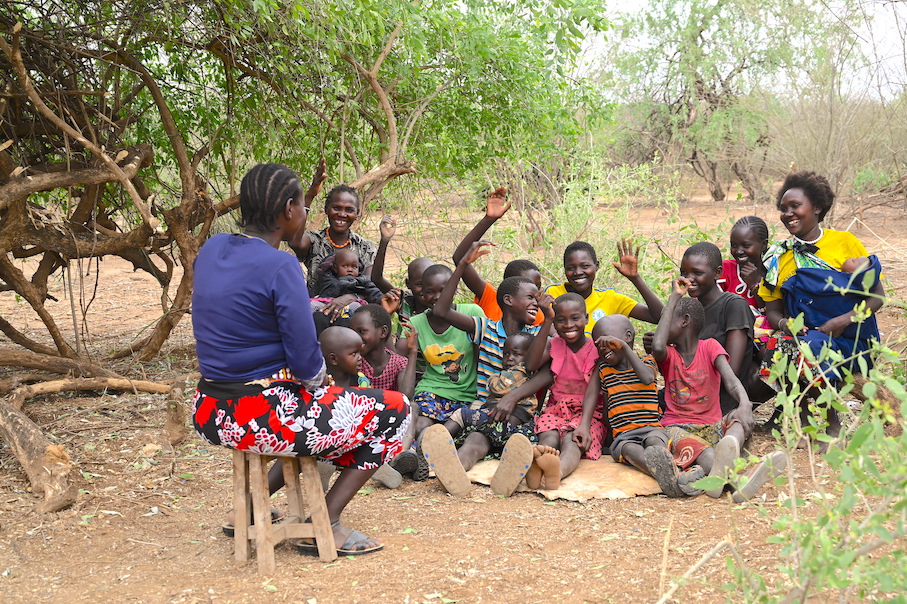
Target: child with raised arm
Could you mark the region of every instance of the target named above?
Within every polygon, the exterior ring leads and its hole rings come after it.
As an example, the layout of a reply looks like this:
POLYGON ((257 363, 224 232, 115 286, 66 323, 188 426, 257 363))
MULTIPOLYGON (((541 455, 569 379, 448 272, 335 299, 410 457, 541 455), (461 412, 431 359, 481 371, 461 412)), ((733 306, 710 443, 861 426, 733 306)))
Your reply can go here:
MULTIPOLYGON (((686 249, 681 260, 680 275, 689 283, 688 294, 702 304, 705 319, 703 328, 699 335, 700 340, 715 339, 726 352, 731 369, 742 383, 749 384, 753 354, 754 316, 746 300, 740 296, 723 290, 717 285, 723 270, 720 248, 709 242, 700 242, 686 249)), ((720 393, 722 414, 727 414, 736 408, 737 400, 726 383, 720 393)))
MULTIPOLYGON (((487 197, 486 214, 464 238, 454 252, 453 261, 455 265, 459 263, 474 243, 480 240, 490 227, 510 209, 510 203, 506 201, 507 189, 499 186, 487 197)), ((502 316, 502 310, 497 301, 497 290, 479 274, 475 267, 470 265, 465 268, 462 281, 474 295, 474 302, 482 308, 488 318, 498 321, 502 316)), ((537 265, 527 259, 516 259, 506 264, 502 280, 515 275, 530 279, 541 290, 541 273, 537 265)), ((538 312, 533 325, 542 324, 543 315, 538 312)))
MULTIPOLYGON (((608 315, 598 321, 593 330, 593 337, 599 352, 599 364, 590 381, 585 397, 584 408, 591 409, 596 403, 600 393, 604 394, 607 420, 614 438, 609 449, 615 462, 628 464, 656 478, 664 494, 670 497, 681 497, 686 493, 678 482, 678 471, 669 450, 667 433, 661 424, 656 381, 656 364, 652 355, 640 359, 633 348, 635 332, 630 320, 621 315, 608 315)), ((582 425, 574 432, 579 443, 588 441, 592 416, 590 412, 584 414, 582 425)))
POLYGON ((613 266, 635 286, 645 301, 646 305, 639 304, 633 299, 610 288, 596 288, 594 284, 597 272, 600 266, 596 253, 592 245, 583 241, 575 241, 566 247, 563 258, 566 281, 559 285, 551 285, 545 291, 555 298, 567 292, 578 293, 584 300, 589 319, 586 328, 586 334, 590 335, 596 321, 605 315, 618 314, 653 323, 657 323, 662 312, 663 304, 638 273, 639 246, 634 253, 632 241, 623 239, 618 245, 619 262, 612 262, 613 266))
MULTIPOLYGON (((727 352, 713 339, 700 340, 699 336, 704 324, 704 313, 701 302, 693 298, 685 297, 690 287, 690 281, 681 277, 675 279, 672 292, 653 339, 653 355, 664 377, 666 411, 661 420, 671 440, 671 447, 676 463, 684 470, 692 470, 703 475, 727 477, 728 471, 740 455, 741 445, 751 433, 753 424, 752 406, 741 383, 730 367, 727 352), (720 400, 720 390, 723 383, 737 400, 737 408, 722 418, 720 400)), ((744 500, 752 496, 759 487, 783 469, 787 458, 781 451, 763 458, 750 474, 746 486, 735 494, 735 499, 744 500)), ((709 496, 718 498, 724 486, 706 491, 709 496)))
MULTIPOLYGON (((502 319, 496 321, 483 317, 468 316, 451 308, 455 292, 466 267, 487 252, 483 247, 491 244, 485 240, 473 244, 458 265, 435 305, 433 312, 450 322, 452 326, 463 331, 478 348, 477 404, 482 405, 489 395, 488 381, 503 369, 503 346, 508 337, 521 331, 537 334, 540 328, 531 326, 537 310, 538 287, 528 279, 521 277, 511 277, 503 281, 497 292, 498 301, 503 311, 502 319)), ((468 493, 468 479, 464 482, 465 474, 447 429, 431 428, 425 432, 422 445, 427 461, 433 465, 441 483, 450 493, 463 494, 468 493)), ((491 486, 496 494, 508 496, 517 488, 532 460, 531 441, 518 431, 510 436, 502 452, 502 460, 491 486)), ((509 422, 517 400, 505 396, 489 414, 492 421, 509 422)), ((468 435, 475 442, 484 439, 483 444, 490 451, 492 441, 478 431, 468 435)))
MULTIPOLYGON (((452 277, 452 269, 443 265, 432 265, 422 275, 422 299, 428 308, 425 312, 412 316, 410 321, 417 333, 418 349, 425 361, 425 369, 422 377, 416 384, 414 402, 418 407, 420 416, 415 419, 417 438, 421 446, 423 432, 430 426, 447 422, 457 410, 468 407, 476 401, 477 375, 477 363, 474 345, 466 333, 454 326, 438 312, 439 297, 452 277)), ((417 451, 404 451, 391 464, 403 474, 412 473, 414 480, 425 480, 428 476, 428 467, 423 456, 417 451)), ((481 309, 475 304, 455 305, 457 314, 468 317, 485 317, 481 309)))

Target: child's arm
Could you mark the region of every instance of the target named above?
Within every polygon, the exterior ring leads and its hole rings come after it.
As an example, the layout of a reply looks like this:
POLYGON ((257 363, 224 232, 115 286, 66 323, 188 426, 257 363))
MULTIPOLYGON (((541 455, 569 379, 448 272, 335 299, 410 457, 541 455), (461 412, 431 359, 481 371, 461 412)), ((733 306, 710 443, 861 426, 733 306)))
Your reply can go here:
POLYGON ((668 339, 675 308, 679 299, 686 294, 689 286, 689 281, 682 277, 678 277, 673 283, 674 288, 668 299, 668 303, 662 313, 656 329, 652 344, 652 355, 659 364, 667 358, 667 351, 668 339))
POLYGON ((381 292, 385 293, 391 290, 394 286, 383 276, 387 248, 390 241, 396 233, 396 219, 389 215, 385 215, 380 222, 379 227, 380 235, 380 239, 376 254, 370 273, 371 280, 378 288, 381 292))
POLYGON ((722 381, 727 391, 738 401, 738 407, 728 415, 741 421, 744 433, 746 439, 752 434, 752 430, 754 423, 754 419, 752 411, 752 404, 748 397, 744 387, 732 370, 726 356, 720 355, 715 358, 715 366, 719 372, 722 381))
POLYGON ((652 384, 655 380, 655 373, 653 369, 643 363, 633 348, 623 340, 610 336, 602 336, 595 342, 600 351, 604 348, 615 350, 624 350, 628 361, 638 377, 643 384, 648 385, 652 384))
POLYGON ((637 304, 630 313, 630 317, 652 323, 657 323, 662 315, 664 306, 660 299, 650 288, 638 272, 638 258, 640 249, 638 245, 634 253, 632 240, 622 239, 618 246, 619 262, 612 262, 613 266, 637 288, 646 303, 645 305, 637 304))
POLYGON ((504 422, 508 421, 518 401, 534 395, 541 389, 551 385, 553 381, 553 376, 548 365, 530 377, 519 386, 506 394, 500 398, 495 408, 490 411, 489 416, 492 421, 504 422))
POLYGON ((539 293, 538 300, 539 310, 544 314, 544 320, 537 335, 534 339, 526 356, 526 370, 531 373, 536 371, 550 359, 550 342, 547 335, 551 330, 551 326, 554 316, 554 311, 552 305, 554 299, 550 294, 544 293, 539 293))
POLYGON ((474 331, 476 323, 473 317, 459 312, 452 308, 454 296, 465 269, 481 256, 488 254, 490 250, 481 248, 494 244, 488 241, 483 240, 473 243, 465 256, 461 259, 449 280, 441 292, 432 310, 433 314, 460 330, 470 333, 474 331))
POLYGON ((600 366, 597 364, 594 369, 588 385, 584 395, 583 404, 583 412, 580 424, 573 433, 573 440, 583 451, 587 451, 591 444, 591 424, 598 401, 601 384, 600 379, 600 366))
POLYGON ((408 320, 401 318, 400 321, 407 331, 405 340, 407 348, 407 366, 398 380, 398 390, 412 400, 414 394, 418 348, 418 333, 408 320))
MULTIPOLYGON (((498 187, 488 196, 485 215, 463 239, 453 253, 453 262, 457 266, 469 250, 473 243, 478 242, 491 226, 509 210, 510 203, 506 201, 507 191, 505 187, 498 187)), ((480 276, 476 269, 470 265, 463 272, 463 282, 475 296, 481 298, 486 287, 486 280, 480 276)))

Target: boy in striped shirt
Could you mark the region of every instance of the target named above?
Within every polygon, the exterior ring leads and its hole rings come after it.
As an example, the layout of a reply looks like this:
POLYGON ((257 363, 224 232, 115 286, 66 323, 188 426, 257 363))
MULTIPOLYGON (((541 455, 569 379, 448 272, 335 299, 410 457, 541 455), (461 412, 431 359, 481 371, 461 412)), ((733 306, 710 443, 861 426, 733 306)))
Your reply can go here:
MULTIPOLYGON (((656 377, 656 364, 652 355, 641 359, 632 348, 636 333, 629 319, 622 315, 606 315, 596 322, 591 335, 599 350, 599 365, 588 386, 586 397, 598 397, 600 391, 604 395, 606 413, 613 437, 610 449, 613 460, 631 465, 656 479, 664 494, 670 497, 681 497, 700 493, 697 489, 686 492, 683 487, 705 475, 700 471, 697 475, 683 476, 679 474, 668 446, 669 441, 667 433, 660 422, 656 377)), ((590 429, 584 423, 577 432, 590 429)))

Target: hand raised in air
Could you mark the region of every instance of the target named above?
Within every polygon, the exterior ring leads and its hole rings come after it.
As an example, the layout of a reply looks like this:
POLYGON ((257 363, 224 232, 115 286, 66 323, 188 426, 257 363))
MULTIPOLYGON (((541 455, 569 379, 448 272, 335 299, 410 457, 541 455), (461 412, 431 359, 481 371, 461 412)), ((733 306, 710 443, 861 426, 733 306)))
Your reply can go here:
POLYGON ((501 218, 509 209, 511 204, 507 199, 507 189, 502 186, 492 191, 487 198, 486 217, 495 220, 501 218))
POLYGON ((305 195, 306 202, 306 206, 310 205, 312 200, 321 192, 323 185, 327 178, 326 165, 326 160, 323 156, 316 168, 312 181, 305 195))
POLYGON ((379 224, 380 235, 382 240, 388 241, 393 238, 396 233, 396 224, 397 226, 396 218, 390 215, 384 215, 379 224))
POLYGON ((638 277, 638 259, 641 247, 637 245, 634 252, 633 241, 629 239, 623 238, 617 246, 619 262, 612 262, 612 264, 623 276, 631 279, 638 277))
POLYGON ((489 246, 497 246, 493 242, 486 240, 480 240, 473 243, 461 261, 471 265, 479 258, 490 253, 491 250, 486 248, 489 246))

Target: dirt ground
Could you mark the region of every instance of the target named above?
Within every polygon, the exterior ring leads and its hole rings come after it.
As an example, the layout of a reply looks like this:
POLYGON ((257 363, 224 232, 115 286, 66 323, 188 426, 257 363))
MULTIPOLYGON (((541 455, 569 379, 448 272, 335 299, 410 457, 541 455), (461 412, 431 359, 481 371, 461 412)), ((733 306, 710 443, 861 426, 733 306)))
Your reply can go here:
MULTIPOLYGON (((395 491, 370 483, 346 510, 345 523, 384 540, 386 548, 380 553, 323 564, 282 544, 277 553, 278 571, 272 576, 259 576, 255 565, 236 566, 231 542, 220 530, 231 496, 230 451, 206 445, 192 434, 174 448, 162 436, 164 396, 92 393, 32 399, 24 410, 72 455, 79 496, 74 507, 55 514, 36 515, 32 510, 36 502, 22 470, 4 442, 0 444, 0 593, 9 602, 103 601, 118 602, 346 602, 391 601, 418 602, 653 601, 721 539, 732 539, 749 567, 776 578, 779 547, 765 542, 778 511, 776 486, 765 488, 759 504, 738 505, 705 497, 674 501, 661 496, 584 502, 547 501, 539 495, 522 493, 504 500, 478 484, 468 499, 452 499, 433 479, 420 484, 407 481, 395 491)), ((133 272, 127 262, 108 259, 102 262, 100 285, 87 316, 88 348, 100 357, 127 341, 160 315, 159 291, 151 277, 133 272)), ((907 273, 907 249, 901 238, 906 231, 903 207, 875 208, 856 221, 853 214, 839 210, 839 227, 849 227, 883 260, 892 296, 903 299, 907 273)), ((158 361, 146 364, 121 363, 116 369, 133 377, 163 380, 195 370, 191 329, 187 318, 177 329, 158 361)), ((674 601, 716 601, 740 598, 721 589, 730 578, 723 553, 710 561, 675 594, 674 601)), ((11 293, 0 294, 0 314, 37 339, 41 325, 11 293)), ((903 341, 904 311, 889 306, 879 318, 889 342, 903 341)), ((721 220, 710 203, 692 201, 686 210, 702 224, 721 220)), ((61 323, 71 325, 70 305, 59 282, 52 310, 61 323)), ((647 209, 639 214, 641 228, 654 232, 665 227, 663 214, 647 209)), ((801 451, 793 460, 797 480, 808 480, 809 458, 801 451)), ((751 450, 758 455, 773 449, 771 437, 757 436, 751 450)), ((449 229, 463 234, 479 214, 469 214, 449 229)), ((742 205, 728 209, 734 217, 752 213, 753 207, 742 205)), ((778 218, 769 206, 756 213, 774 221, 778 218)), ((276 495, 274 507, 283 507, 283 495, 276 495)), ((398 245, 392 254, 395 259, 406 252, 398 245)))

